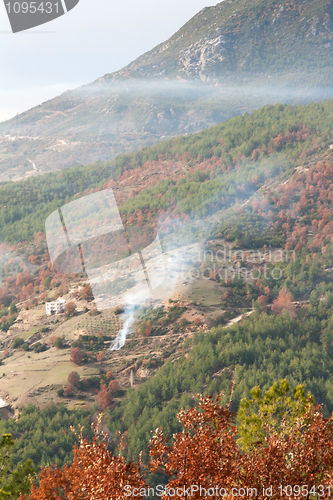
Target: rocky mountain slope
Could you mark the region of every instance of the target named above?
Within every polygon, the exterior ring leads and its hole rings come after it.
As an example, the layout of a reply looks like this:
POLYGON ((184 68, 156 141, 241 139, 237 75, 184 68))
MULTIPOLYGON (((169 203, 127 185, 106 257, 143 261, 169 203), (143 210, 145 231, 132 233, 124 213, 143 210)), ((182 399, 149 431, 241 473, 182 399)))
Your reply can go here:
POLYGON ((226 77, 230 77, 234 81, 235 76, 248 78, 260 75, 267 75, 267 70, 279 77, 280 72, 293 74, 300 71, 307 74, 316 72, 315 81, 325 81, 322 72, 327 74, 332 62, 332 28, 333 4, 331 0, 308 1, 293 0, 289 1, 237 0, 226 0, 213 7, 208 7, 202 10, 168 40, 142 56, 121 71, 104 77, 105 81, 114 80, 122 76, 150 78, 155 77, 198 79, 206 82, 223 83, 226 77))
POLYGON ((108 160, 124 152, 130 152, 156 143, 163 139, 195 132, 268 103, 284 102, 297 103, 333 97, 333 92, 330 85, 332 70, 332 28, 333 4, 332 0, 302 1, 225 0, 214 7, 205 8, 168 40, 141 57, 122 70, 103 77, 89 85, 67 92, 0 125, 0 181, 20 179, 78 164, 87 164, 102 160, 108 160))

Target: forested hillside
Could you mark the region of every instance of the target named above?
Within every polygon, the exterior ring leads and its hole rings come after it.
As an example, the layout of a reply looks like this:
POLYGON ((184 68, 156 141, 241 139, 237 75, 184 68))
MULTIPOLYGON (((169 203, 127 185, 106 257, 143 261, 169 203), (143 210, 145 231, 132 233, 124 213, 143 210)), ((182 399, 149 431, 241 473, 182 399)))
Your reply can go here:
POLYGON ((267 176, 274 176, 295 166, 302 165, 317 155, 326 153, 332 141, 333 115, 333 100, 322 103, 294 107, 289 105, 268 106, 245 116, 235 118, 210 129, 191 136, 174 139, 129 155, 120 156, 110 162, 75 168, 16 183, 10 182, 0 185, 0 195, 2 202, 0 209, 0 237, 2 242, 32 241, 38 231, 43 231, 46 218, 57 208, 76 197, 108 187, 114 187, 116 199, 125 220, 133 218, 132 225, 143 211, 146 221, 149 213, 155 216, 171 208, 175 215, 190 214, 193 207, 197 213, 217 209, 211 206, 227 207, 234 198, 245 197, 261 186, 267 176))
MULTIPOLYGON (((140 228, 146 223, 176 219, 181 221, 185 230, 195 220, 204 221, 195 237, 210 253, 210 258, 197 263, 198 270, 204 266, 210 284, 214 284, 222 301, 213 315, 208 292, 196 294, 196 299, 188 292, 186 306, 172 300, 169 309, 148 307, 140 313, 132 345, 144 335, 148 343, 165 335, 170 346, 143 359, 135 356, 131 368, 136 374, 141 366, 154 368, 153 374, 136 389, 127 388, 118 399, 114 397, 114 384, 101 381, 100 409, 105 409, 105 424, 112 436, 110 446, 115 450, 118 430, 128 431, 125 438, 126 456, 134 460, 141 449, 147 461, 147 444, 155 427, 162 427, 169 436, 181 428, 176 416, 180 407, 193 407, 198 392, 215 395, 224 389, 226 400, 231 383, 235 381, 232 408, 237 411, 242 398, 250 396, 250 389, 258 383, 265 389, 281 378, 288 378, 293 388, 303 382, 327 415, 333 411, 332 382, 333 369, 332 332, 333 294, 332 276, 333 262, 332 225, 333 147, 333 101, 323 103, 294 107, 287 105, 269 106, 196 135, 168 141, 152 148, 118 158, 110 163, 72 169, 19 183, 8 183, 1 186, 1 234, 11 247, 11 252, 30 262, 25 271, 6 260, 7 245, 2 245, 6 279, 2 286, 2 329, 10 329, 16 313, 9 303, 23 297, 29 287, 27 307, 33 309, 41 300, 41 292, 59 291, 61 281, 70 278, 56 274, 49 265, 43 237, 43 221, 53 210, 76 197, 110 187, 114 189, 124 223, 140 228), (195 306, 206 319, 191 323, 182 316, 185 310, 195 306), (227 247, 233 253, 226 264, 218 260, 219 251, 227 247), (227 322, 247 311, 252 314, 232 326, 227 322), (235 274, 224 274, 227 265, 235 274), (260 254, 254 265, 251 257, 260 254), (169 350, 176 354, 171 360, 169 350)), ((1 431, 20 437, 23 431, 19 419, 2 424, 1 431)), ((44 458, 36 457, 36 466, 46 462, 44 458)), ((16 454, 17 459, 28 455, 22 450, 16 454)), ((54 454, 61 460, 65 458, 55 449, 54 454)), ((81 349, 89 349, 81 340, 81 349)))

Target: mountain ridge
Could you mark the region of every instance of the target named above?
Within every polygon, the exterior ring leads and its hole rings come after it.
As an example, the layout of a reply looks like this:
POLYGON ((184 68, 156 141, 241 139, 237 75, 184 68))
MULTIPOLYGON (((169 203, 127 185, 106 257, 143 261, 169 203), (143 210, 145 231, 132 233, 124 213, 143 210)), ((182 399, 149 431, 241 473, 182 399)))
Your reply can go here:
MULTIPOLYGON (((104 75, 106 80, 132 74, 138 77, 144 68, 154 68, 153 74, 145 73, 145 77, 177 76, 173 73, 174 66, 164 69, 170 54, 173 58, 175 50, 179 55, 177 63, 178 77, 199 79, 203 81, 217 83, 221 82, 221 74, 216 74, 212 65, 216 65, 218 70, 223 71, 223 66, 234 74, 237 64, 245 71, 249 62, 248 57, 255 51, 259 60, 263 60, 267 51, 267 41, 271 46, 277 43, 276 48, 281 50, 291 40, 299 46, 305 42, 310 49, 315 47, 315 55, 321 49, 330 62, 332 61, 329 49, 332 38, 333 16, 333 4, 331 0, 307 1, 272 1, 254 0, 250 2, 243 0, 225 0, 216 5, 204 8, 166 41, 141 56, 121 70, 110 75, 104 75), (245 39, 243 43, 249 52, 243 61, 242 51, 234 51, 242 41, 238 35, 243 33, 245 39), (276 32, 272 40, 269 36, 279 28, 289 29, 291 33, 283 33, 283 37, 276 32), (156 73, 156 68, 158 61, 162 70, 156 73), (157 57, 163 53, 162 61, 157 57), (294 13, 292 19, 288 12, 294 13), (233 64, 229 61, 233 58, 233 64)), ((288 65, 290 70, 295 70, 294 65, 301 62, 296 53, 288 65)), ((262 74, 262 68, 255 66, 257 73, 262 74)), ((310 62, 315 65, 319 62, 314 59, 310 62)))

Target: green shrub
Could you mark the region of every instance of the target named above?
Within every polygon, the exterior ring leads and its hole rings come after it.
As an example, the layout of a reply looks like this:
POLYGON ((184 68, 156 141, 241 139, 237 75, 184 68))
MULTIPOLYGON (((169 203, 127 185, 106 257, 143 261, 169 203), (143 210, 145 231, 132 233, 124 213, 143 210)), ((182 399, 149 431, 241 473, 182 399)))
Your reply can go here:
POLYGON ((45 343, 41 344, 39 341, 38 343, 34 344, 33 348, 36 353, 38 353, 43 352, 47 350, 47 347, 45 343))
POLYGON ((16 349, 22 346, 24 344, 25 340, 19 337, 16 337, 14 341, 12 347, 14 349, 16 349))
POLYGON ((53 346, 59 349, 60 349, 64 347, 64 344, 63 339, 59 338, 57 338, 54 343, 53 346))

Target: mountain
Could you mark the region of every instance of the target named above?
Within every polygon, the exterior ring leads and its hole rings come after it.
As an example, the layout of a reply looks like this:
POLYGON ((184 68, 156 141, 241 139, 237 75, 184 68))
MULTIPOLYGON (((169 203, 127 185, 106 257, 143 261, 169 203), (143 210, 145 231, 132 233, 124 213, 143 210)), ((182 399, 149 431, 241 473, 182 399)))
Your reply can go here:
POLYGON ((304 1, 226 0, 213 7, 204 8, 168 40, 140 57, 121 71, 104 77, 105 82, 121 77, 140 78, 175 78, 192 79, 215 83, 224 83, 228 76, 233 83, 235 76, 239 79, 260 76, 279 76, 283 73, 288 73, 291 78, 306 79, 313 74, 316 82, 328 83, 333 60, 332 52, 333 4, 332 0, 304 1))
POLYGON ((294 104, 333 97, 331 82, 332 69, 333 0, 300 1, 226 0, 213 7, 203 9, 173 36, 120 71, 105 76, 90 84, 65 93, 0 125, 0 181, 15 180, 76 165, 108 160, 124 152, 130 152, 159 142, 163 139, 199 131, 233 117, 260 107, 265 103, 288 102, 294 104))

